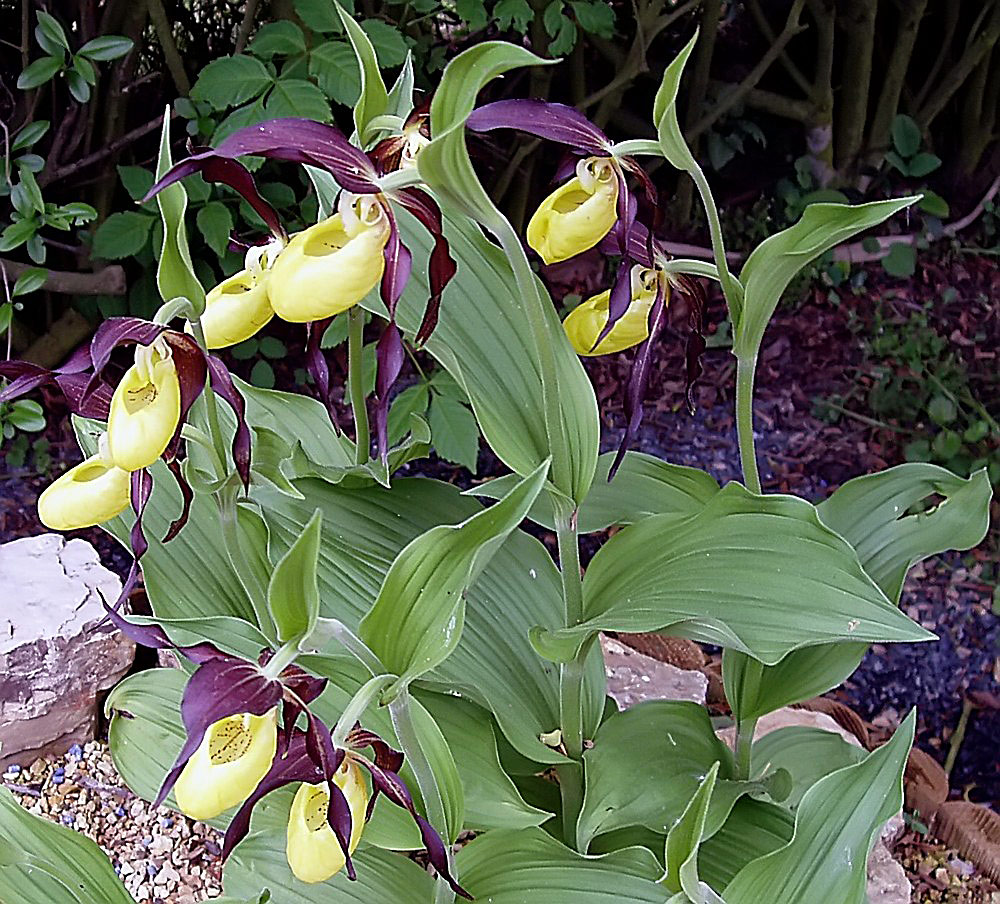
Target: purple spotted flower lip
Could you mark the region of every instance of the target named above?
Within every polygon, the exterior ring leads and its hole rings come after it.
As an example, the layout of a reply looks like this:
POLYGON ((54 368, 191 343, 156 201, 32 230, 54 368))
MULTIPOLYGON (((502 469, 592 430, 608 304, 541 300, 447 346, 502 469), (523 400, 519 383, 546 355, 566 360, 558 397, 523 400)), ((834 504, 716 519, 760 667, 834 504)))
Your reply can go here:
MULTIPOLYGON (((232 446, 233 459, 244 485, 249 486, 251 439, 245 420, 245 401, 236 389, 228 370, 219 358, 204 353, 192 337, 152 322, 130 316, 107 319, 96 331, 89 345, 80 347, 62 367, 48 370, 24 361, 0 361, 0 376, 12 381, 0 391, 0 402, 10 401, 44 385, 53 385, 62 392, 72 412, 83 417, 108 420, 114 389, 107 380, 106 371, 116 348, 124 346, 150 346, 156 341, 168 345, 177 377, 180 396, 180 414, 174 434, 162 456, 178 484, 182 495, 183 509, 166 534, 164 543, 174 538, 186 522, 193 494, 182 474, 178 460, 181 449, 181 429, 192 406, 204 389, 208 377, 215 392, 228 403, 236 415, 237 427, 232 446)), ((138 561, 148 548, 142 522, 143 514, 152 490, 152 478, 146 468, 131 473, 131 505, 137 517, 130 534, 134 561, 119 598, 119 603, 129 595, 139 579, 138 561)))
MULTIPOLYGON (((399 373, 402 361, 402 340, 395 322, 396 308, 411 275, 412 255, 400 236, 396 215, 396 206, 410 212, 430 233, 435 241, 428 263, 430 294, 415 341, 422 343, 431 335, 438 319, 442 293, 458 268, 443 234, 442 214, 434 198, 415 186, 384 191, 379 181, 387 163, 382 155, 376 160, 355 146, 334 126, 300 118, 283 118, 240 129, 213 148, 197 149, 190 157, 175 164, 147 193, 147 200, 167 186, 195 172, 229 185, 252 204, 278 239, 285 235, 275 217, 258 207, 262 201, 252 179, 236 158, 252 155, 314 166, 329 172, 346 193, 374 196, 386 215, 390 235, 383 251, 385 264, 379 290, 389 316, 389 323, 377 348, 378 371, 376 429, 382 460, 387 461, 388 448, 386 424, 389 392, 399 373)), ((318 348, 309 346, 308 363, 329 410, 329 375, 318 348)), ((314 326, 310 335, 322 332, 314 326)))
MULTIPOLYGON (((532 99, 495 101, 474 110, 465 124, 474 132, 486 132, 498 129, 513 129, 562 144, 575 156, 592 156, 610 160, 618 187, 616 236, 621 259, 609 301, 609 316, 607 324, 596 342, 602 341, 628 309, 631 300, 632 232, 636 219, 637 203, 628 186, 626 174, 634 175, 641 184, 643 192, 653 211, 654 227, 660 217, 657 192, 647 174, 632 157, 618 157, 614 151, 614 145, 604 132, 574 108, 561 104, 532 99)), ((570 174, 575 164, 571 163, 557 174, 557 178, 564 178, 570 174)))
POLYGON ((353 829, 350 805, 334 778, 347 759, 370 773, 373 791, 364 818, 369 820, 379 794, 408 812, 418 827, 431 865, 458 895, 471 898, 450 874, 446 844, 434 828, 417 812, 409 790, 399 774, 405 755, 357 723, 348 733, 343 747, 337 747, 326 724, 309 710, 309 706, 325 689, 327 682, 291 664, 274 677, 265 670, 274 653, 264 649, 256 663, 226 653, 207 641, 191 646, 176 646, 158 624, 135 624, 107 605, 107 615, 120 630, 141 645, 157 649, 175 649, 198 666, 186 685, 181 702, 181 713, 186 733, 185 743, 159 790, 153 805, 161 805, 214 724, 238 714, 264 715, 280 705, 282 716, 275 755, 266 774, 236 812, 225 834, 223 853, 225 859, 248 833, 252 811, 258 802, 272 791, 292 783, 325 784, 330 794, 326 818, 343 852, 349 879, 357 878, 349 847, 353 829), (305 713, 307 729, 295 728, 296 719, 305 713))

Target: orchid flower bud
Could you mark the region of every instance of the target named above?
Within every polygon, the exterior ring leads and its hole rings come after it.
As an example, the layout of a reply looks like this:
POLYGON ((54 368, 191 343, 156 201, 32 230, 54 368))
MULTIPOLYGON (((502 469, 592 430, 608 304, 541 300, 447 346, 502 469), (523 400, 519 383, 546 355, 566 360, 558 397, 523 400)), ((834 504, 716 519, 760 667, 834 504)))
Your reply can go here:
POLYGON ((274 310, 282 319, 292 322, 308 322, 327 318, 353 307, 380 281, 385 265, 383 252, 390 235, 390 222, 378 199, 373 195, 355 196, 344 193, 338 213, 294 236, 275 262, 268 283, 268 294, 274 310))
MULTIPOLYGON (((326 784, 301 783, 290 809, 287 833, 286 856, 293 874, 303 882, 316 883, 325 881, 345 867, 346 859, 335 834, 328 821, 330 795, 326 784)), ((359 843, 364 825, 368 798, 367 786, 357 765, 346 757, 332 780, 346 797, 351 816, 351 832, 348 847, 352 854, 359 843)))
POLYGON ((106 522, 124 511, 130 503, 130 473, 116 466, 107 458, 106 434, 101 437, 100 452, 67 471, 42 492, 37 502, 39 518, 44 525, 52 530, 65 531, 89 527, 106 522))
POLYGON ((594 356, 615 353, 642 343, 649 335, 649 314, 657 293, 657 273, 651 269, 635 266, 631 271, 632 299, 626 312, 614 325, 609 333, 595 348, 594 344, 608 322, 611 289, 588 299, 572 310, 563 323, 564 329, 576 352, 583 356, 594 356))
POLYGON ((161 338, 155 341, 149 346, 137 346, 135 356, 135 364, 127 371, 116 389, 112 398, 108 420, 109 453, 112 461, 119 467, 127 471, 136 471, 153 464, 164 452, 176 430, 180 416, 180 384, 170 348, 161 338))
POLYGON ((209 291, 206 297, 206 308, 201 318, 207 347, 213 349, 229 347, 249 339, 271 320, 274 315, 267 289, 270 275, 268 268, 272 256, 281 251, 281 243, 273 242, 266 246, 255 246, 247 252, 245 269, 229 277, 209 291))
POLYGON ((277 710, 273 709, 261 716, 245 713, 224 718, 212 724, 193 756, 187 761, 173 789, 175 799, 180 810, 190 817, 202 821, 213 818, 248 798, 271 767, 277 748, 277 710))
POLYGON ((527 230, 527 242, 541 257, 547 265, 566 260, 595 246, 608 234, 617 220, 618 182, 614 167, 611 160, 590 156, 580 161, 576 169, 577 175, 558 188, 544 200, 530 220, 527 230))

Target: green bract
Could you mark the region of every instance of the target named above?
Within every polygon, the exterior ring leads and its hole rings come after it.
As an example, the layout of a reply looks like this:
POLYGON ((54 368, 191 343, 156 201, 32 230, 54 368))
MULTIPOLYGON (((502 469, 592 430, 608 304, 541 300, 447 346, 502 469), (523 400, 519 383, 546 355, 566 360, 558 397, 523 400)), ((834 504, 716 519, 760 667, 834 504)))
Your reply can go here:
MULTIPOLYGON (((310 58, 358 65, 353 145, 327 121, 280 119, 239 131, 171 167, 167 126, 161 137, 157 193, 163 225, 157 280, 164 304, 154 324, 123 322, 131 341, 149 344, 170 321, 201 343, 187 352, 202 368, 164 460, 137 474, 131 507, 106 521, 106 529, 139 555, 153 616, 116 622, 150 646, 180 648, 196 669, 144 671, 123 681, 107 698, 111 752, 126 783, 145 799, 167 794, 200 726, 280 711, 278 754, 254 795, 211 822, 228 832, 223 900, 293 904, 443 904, 464 892, 493 904, 664 904, 864 904, 866 859, 873 837, 901 805, 901 776, 916 722, 911 713, 885 746, 869 754, 817 729, 784 729, 752 743, 759 717, 833 688, 853 671, 870 644, 934 639, 897 607, 905 574, 920 558, 979 543, 987 530, 990 487, 984 472, 964 480, 929 463, 905 465, 849 481, 819 505, 790 495, 763 494, 756 466, 752 414, 753 378, 761 339, 782 293, 801 268, 835 245, 905 209, 915 197, 863 205, 811 204, 796 224, 759 244, 738 274, 730 272, 712 191, 680 131, 675 103, 693 40, 667 68, 652 111, 657 140, 611 141, 573 110, 511 100, 475 109, 481 89, 504 73, 545 62, 521 47, 489 41, 460 54, 447 66, 427 111, 414 109, 411 65, 388 91, 378 65, 406 52, 382 39, 383 23, 296 3, 298 13, 325 33, 346 32, 310 58), (651 285, 681 292, 686 278, 717 279, 732 315, 743 482, 721 486, 706 472, 633 451, 601 454, 598 398, 514 229, 479 180, 467 143, 474 133, 515 127, 605 161, 609 198, 597 223, 573 222, 580 247, 604 239, 657 273, 651 285), (293 240, 240 161, 251 156, 307 162, 319 215, 361 230, 360 216, 378 215, 381 244, 364 259, 379 286, 336 320, 312 324, 307 353, 318 400, 234 381, 219 358, 205 358, 204 294, 186 242, 183 177, 197 171, 237 188, 271 231, 271 244, 250 249, 240 283, 275 299, 302 257, 339 251, 293 240), (720 740, 706 708, 691 702, 647 701, 621 713, 607 698, 599 632, 660 632, 723 646, 724 683, 734 718, 735 750, 720 740), (638 155, 654 154, 693 179, 707 211, 715 264, 656 255, 627 210, 638 155), (358 764, 370 769, 375 804, 350 867, 315 885, 295 878, 284 850, 293 798, 297 844, 312 831, 345 831, 344 807, 316 808, 309 787, 350 772, 358 811, 358 764), (475 466, 480 435, 510 472, 464 492, 441 480, 396 474, 429 453, 475 466), (346 344, 353 431, 332 423, 331 372, 323 349, 346 344), (444 370, 394 393, 408 345, 432 355, 444 370), (580 534, 603 542, 584 572, 580 567, 580 534), (377 453, 373 455, 366 395, 372 392, 377 453), (433 874, 404 854, 426 848, 433 874), (549 548, 532 534, 538 527, 557 535, 549 548), (217 712, 204 687, 231 705, 217 712), (381 338, 366 347, 365 324, 381 338)), ((0 790, 0 899, 26 902, 127 900, 110 864, 84 839, 29 816, 0 790)), ((261 59, 305 48, 299 26, 283 21, 261 30, 247 55, 216 62, 198 81, 195 94, 238 103, 259 95, 273 78, 261 59)), ((649 339, 639 346, 628 402, 633 433, 668 293, 650 290, 649 339)), ((222 205, 201 208, 197 226, 222 252, 233 220, 222 205)), ((75 424, 82 451, 101 461, 103 426, 82 408, 75 424)), ((292 95, 310 83, 281 74, 266 104, 301 113, 292 95)), ((602 5, 572 2, 580 27, 611 32, 602 5)), ((559 230, 564 201, 585 219, 585 198, 551 200, 546 230, 559 230)), ((561 4, 544 14, 552 35, 571 44, 561 4)), ((337 292, 335 267, 312 284, 337 292)), ((130 214, 144 238, 153 224, 148 214, 130 214)), ((613 326, 615 290, 608 286, 608 330, 613 326)))

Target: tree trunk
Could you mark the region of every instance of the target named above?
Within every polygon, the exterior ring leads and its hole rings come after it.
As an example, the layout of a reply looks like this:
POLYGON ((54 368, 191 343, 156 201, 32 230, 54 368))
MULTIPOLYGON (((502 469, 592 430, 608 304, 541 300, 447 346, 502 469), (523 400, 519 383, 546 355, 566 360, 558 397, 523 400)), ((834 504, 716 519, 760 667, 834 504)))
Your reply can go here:
POLYGON ((837 169, 843 174, 856 169, 863 146, 867 117, 874 47, 875 24, 878 7, 877 0, 846 0, 836 20, 842 25, 845 36, 840 95, 836 119, 835 149, 837 169))

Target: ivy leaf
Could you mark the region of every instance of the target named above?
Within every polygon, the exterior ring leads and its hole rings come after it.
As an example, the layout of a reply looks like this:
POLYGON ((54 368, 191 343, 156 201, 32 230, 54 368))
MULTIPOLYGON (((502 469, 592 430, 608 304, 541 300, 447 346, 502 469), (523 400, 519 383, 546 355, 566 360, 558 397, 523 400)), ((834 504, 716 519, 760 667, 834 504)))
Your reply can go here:
POLYGON ((276 81, 264 105, 264 111, 268 118, 297 117, 324 122, 329 122, 332 118, 329 104, 323 92, 315 85, 303 79, 282 78, 276 81))
POLYGON ((438 456, 447 461, 464 466, 472 473, 476 474, 479 445, 479 430, 478 425, 470 409, 454 399, 439 395, 434 398, 431 406, 429 419, 432 433, 432 441, 438 456))
POLYGON ((212 61, 202 70, 191 92, 192 97, 196 100, 202 100, 219 109, 238 105, 259 96, 274 80, 261 61, 245 54, 220 58, 212 61))
POLYGON ((230 235, 234 227, 233 218, 227 206, 222 201, 212 201, 199 209, 196 218, 196 224, 209 247, 222 259, 228 249, 230 235))
POLYGON ((331 99, 349 107, 354 106, 360 95, 361 85, 357 60, 353 49, 345 41, 329 41, 315 48, 311 53, 309 59, 309 73, 317 82, 322 91, 331 99))
POLYGON ((613 8, 607 3, 597 0, 597 2, 580 2, 580 0, 571 0, 570 5, 579 24, 585 32, 608 38, 614 37, 615 15, 613 8))
POLYGON ((113 214, 98 227, 93 240, 92 252, 95 257, 110 260, 117 260, 136 255, 146 246, 154 220, 151 216, 132 211, 126 211, 113 214))
POLYGON ((285 20, 264 24, 255 35, 248 49, 250 53, 262 59, 269 59, 276 55, 291 55, 303 53, 306 49, 304 36, 300 28, 293 22, 285 20))
POLYGON ((456 5, 456 10, 461 19, 465 21, 470 31, 479 31, 486 27, 488 19, 487 12, 483 0, 457 0, 456 5))
POLYGON ((501 0, 494 8, 494 16, 500 29, 507 30, 512 28, 520 34, 525 34, 534 18, 534 12, 526 0, 501 0))
POLYGON ((400 65, 405 61, 408 50, 408 46, 401 33, 395 28, 387 23, 377 19, 365 19, 359 24, 368 36, 375 50, 380 66, 386 68, 400 65))

